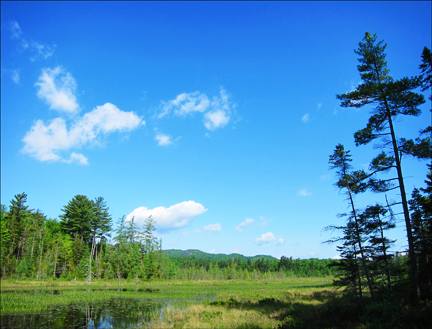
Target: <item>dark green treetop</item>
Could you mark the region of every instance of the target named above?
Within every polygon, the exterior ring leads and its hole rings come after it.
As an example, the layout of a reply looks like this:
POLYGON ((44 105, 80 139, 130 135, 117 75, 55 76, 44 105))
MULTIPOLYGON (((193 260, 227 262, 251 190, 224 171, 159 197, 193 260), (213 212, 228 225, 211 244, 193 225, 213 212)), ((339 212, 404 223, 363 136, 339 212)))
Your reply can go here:
POLYGON ((83 195, 76 195, 62 210, 63 214, 59 216, 61 220, 62 229, 64 233, 69 234, 72 238, 75 232, 81 237, 85 243, 91 243, 92 234, 91 233, 91 225, 95 220, 94 203, 85 196, 83 195))

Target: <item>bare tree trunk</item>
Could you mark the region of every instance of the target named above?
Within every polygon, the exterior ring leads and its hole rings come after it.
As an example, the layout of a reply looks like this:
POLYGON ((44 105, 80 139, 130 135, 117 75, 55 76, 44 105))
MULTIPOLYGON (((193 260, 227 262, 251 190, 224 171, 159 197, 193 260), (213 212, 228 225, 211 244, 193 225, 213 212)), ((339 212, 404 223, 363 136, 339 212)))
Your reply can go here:
POLYGON ((42 271, 42 264, 41 266, 42 262, 42 232, 40 229, 39 234, 39 239, 40 237, 39 246, 40 253, 39 258, 39 270, 42 271))
POLYGON ((375 299, 375 297, 372 285, 371 278, 370 278, 368 269, 366 265, 366 261, 361 241, 360 232, 360 227, 359 229, 357 214, 354 205, 354 201, 353 199, 351 190, 349 186, 348 187, 348 191, 351 205, 355 222, 356 232, 357 237, 358 241, 357 242, 359 246, 359 250, 361 255, 361 259, 362 265, 368 284, 372 299, 375 299))
POLYGON ((35 230, 34 232, 32 241, 31 256, 31 261, 33 258, 34 246, 35 234, 35 230))
POLYGON ((93 255, 95 246, 95 235, 93 235, 91 250, 89 264, 89 277, 88 281, 89 283, 87 284, 91 285, 91 275, 92 277, 91 268, 92 259, 93 255))
POLYGON ((411 267, 412 281, 414 297, 414 304, 417 305, 419 304, 420 296, 420 291, 419 287, 416 257, 415 253, 410 218, 403 177, 400 158, 392 120, 390 108, 387 99, 385 99, 386 112, 389 124, 391 134, 393 150, 396 163, 396 167, 398 175, 399 186, 402 200, 402 203, 407 234, 409 253, 410 263, 411 267))
POLYGON ((56 277, 56 266, 57 262, 58 248, 56 248, 55 253, 54 262, 54 266, 53 277, 56 277))

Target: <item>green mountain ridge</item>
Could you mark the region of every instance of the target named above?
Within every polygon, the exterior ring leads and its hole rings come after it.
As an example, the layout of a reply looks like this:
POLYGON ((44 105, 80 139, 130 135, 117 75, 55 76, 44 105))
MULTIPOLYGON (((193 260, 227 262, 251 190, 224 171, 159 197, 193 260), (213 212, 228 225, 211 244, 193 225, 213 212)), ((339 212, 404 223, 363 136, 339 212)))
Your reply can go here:
POLYGON ((221 253, 217 254, 212 254, 208 253, 198 250, 193 249, 185 250, 169 249, 162 252, 170 258, 190 258, 194 257, 196 259, 220 260, 224 260, 226 261, 230 259, 234 259, 238 258, 242 261, 247 261, 249 258, 253 261, 258 259, 273 260, 278 259, 274 257, 267 255, 262 255, 250 256, 250 257, 235 253, 229 254, 230 255, 221 253))

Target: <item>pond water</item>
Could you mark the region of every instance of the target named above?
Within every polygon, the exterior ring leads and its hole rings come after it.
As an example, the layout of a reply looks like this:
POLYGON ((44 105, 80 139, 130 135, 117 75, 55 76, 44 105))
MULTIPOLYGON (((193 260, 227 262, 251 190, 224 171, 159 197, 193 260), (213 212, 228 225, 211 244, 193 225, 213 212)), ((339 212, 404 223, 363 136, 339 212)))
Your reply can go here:
POLYGON ((1 328, 86 328, 90 329, 103 328, 151 328, 153 320, 163 320, 166 313, 169 309, 176 308, 177 311, 192 303, 196 303, 209 296, 192 299, 160 299, 114 298, 102 302, 76 303, 53 307, 47 311, 39 313, 27 314, 1 315, 1 328))

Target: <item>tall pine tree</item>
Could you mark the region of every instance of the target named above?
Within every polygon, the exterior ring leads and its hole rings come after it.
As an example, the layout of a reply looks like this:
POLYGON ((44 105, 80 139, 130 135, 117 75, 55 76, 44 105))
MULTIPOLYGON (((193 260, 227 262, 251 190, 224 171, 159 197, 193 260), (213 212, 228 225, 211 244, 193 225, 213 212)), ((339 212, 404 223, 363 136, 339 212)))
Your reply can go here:
POLYGON ((357 60, 361 63, 357 67, 363 82, 357 86, 356 90, 345 94, 336 95, 342 101, 340 106, 359 108, 368 105, 374 105, 374 111, 365 128, 358 131, 354 134, 356 145, 365 145, 379 138, 388 138, 383 142, 383 146, 389 146, 391 155, 383 154, 389 164, 396 169, 407 233, 414 299, 416 305, 419 301, 419 292, 417 270, 410 219, 401 163, 400 150, 394 126, 394 119, 399 115, 419 116, 420 112, 419 106, 425 102, 424 97, 412 91, 422 85, 421 77, 405 78, 394 80, 390 75, 387 66, 385 50, 386 46, 383 41, 377 42, 377 37, 367 32, 355 53, 360 56, 357 60))

